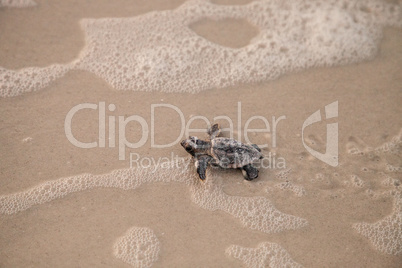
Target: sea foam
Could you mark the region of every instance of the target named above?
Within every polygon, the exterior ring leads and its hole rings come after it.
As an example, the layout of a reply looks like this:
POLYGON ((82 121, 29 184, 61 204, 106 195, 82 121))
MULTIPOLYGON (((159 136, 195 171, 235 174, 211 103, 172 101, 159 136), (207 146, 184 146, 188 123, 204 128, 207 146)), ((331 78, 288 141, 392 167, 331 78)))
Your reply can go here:
POLYGON ((0 0, 0 7, 13 7, 20 8, 36 6, 37 5, 35 1, 31 0, 0 0))
POLYGON ((292 259, 288 252, 279 245, 275 243, 263 242, 256 248, 247 248, 236 245, 233 245, 226 249, 226 253, 231 256, 242 261, 245 267, 256 268, 262 268, 266 267, 277 268, 284 267, 295 268, 299 268, 304 267, 292 259))
POLYGON ((372 0, 334 1, 314 0, 281 0, 255 1, 245 5, 234 6, 218 5, 202 0, 190 0, 174 10, 152 12, 130 18, 82 19, 80 23, 85 35, 85 46, 76 59, 67 65, 52 65, 44 68, 34 67, 17 70, 0 69, 0 96, 9 97, 41 89, 71 69, 85 70, 94 73, 118 90, 181 92, 196 93, 207 89, 228 87, 240 83, 247 83, 274 79, 285 73, 317 66, 331 66, 352 63, 373 58, 377 52, 384 26, 402 26, 401 5, 372 0), (221 46, 198 35, 189 27, 194 23, 207 19, 218 20, 229 19, 245 19, 258 29, 259 33, 247 46, 240 48, 232 48, 221 46))
POLYGON ((153 263, 157 261, 159 255, 160 247, 160 243, 153 231, 151 229, 144 227, 131 227, 122 237, 118 238, 113 247, 115 257, 120 259, 125 262, 137 268, 144 268, 151 267, 153 263))
MULTIPOLYGON (((373 168, 377 174, 377 181, 372 180, 372 185, 355 174, 350 175, 350 181, 345 182, 353 187, 366 189, 366 194, 371 198, 376 199, 380 197, 391 197, 394 201, 393 211, 387 216, 373 223, 364 222, 360 222, 353 224, 353 228, 360 234, 368 239, 376 250, 386 254, 398 255, 402 253, 402 189, 400 179, 391 177, 400 173, 401 167, 388 163, 387 156, 397 156, 393 159, 398 159, 398 163, 400 163, 402 136, 402 128, 398 134, 390 138, 390 140, 377 147, 369 146, 362 140, 356 137, 350 137, 346 149, 347 152, 355 157, 359 157, 366 159, 365 164, 374 163, 373 168)), ((370 169, 363 167, 363 172, 367 173, 370 169)))
POLYGON ((307 220, 299 217, 283 213, 275 208, 273 204, 267 199, 263 197, 250 197, 232 196, 225 193, 220 184, 215 182, 220 179, 213 176, 209 170, 207 172, 207 178, 205 182, 200 182, 196 172, 191 164, 193 160, 187 159, 182 168, 171 164, 156 170, 152 167, 148 168, 136 168, 116 170, 110 173, 101 175, 83 174, 44 182, 34 187, 18 193, 0 196, 0 214, 13 214, 28 209, 32 206, 45 203, 60 198, 64 197, 72 193, 100 187, 109 188, 119 188, 125 190, 129 190, 134 189, 146 183, 152 183, 163 182, 167 183, 172 182, 184 183, 190 187, 191 197, 192 201, 200 207, 204 209, 212 211, 221 210, 240 220, 244 226, 267 233, 274 233, 286 230, 293 230, 301 228, 308 224, 307 220))
POLYGON ((395 192, 395 195, 393 212, 389 215, 375 223, 369 223, 363 222, 354 224, 353 227, 357 232, 369 239, 373 246, 378 250, 384 253, 396 255, 402 253, 402 196, 401 192, 395 192))

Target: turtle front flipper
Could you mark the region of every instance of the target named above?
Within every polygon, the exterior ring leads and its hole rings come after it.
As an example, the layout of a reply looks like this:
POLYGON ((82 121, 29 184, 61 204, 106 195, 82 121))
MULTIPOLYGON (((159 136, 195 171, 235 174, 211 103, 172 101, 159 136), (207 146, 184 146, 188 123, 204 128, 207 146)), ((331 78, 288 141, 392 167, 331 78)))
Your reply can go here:
POLYGON ((253 144, 250 145, 255 148, 257 151, 261 152, 261 149, 257 146, 259 145, 253 144))
POLYGON ((206 178, 206 171, 209 163, 212 159, 212 157, 208 155, 200 155, 196 157, 195 165, 197 169, 197 173, 199 174, 200 179, 204 181, 206 178))
POLYGON ((210 136, 211 141, 213 139, 219 135, 221 130, 220 131, 220 127, 219 124, 215 124, 211 126, 208 130, 208 133, 210 136))
POLYGON ((250 164, 249 164, 242 167, 242 171, 245 179, 249 181, 256 179, 258 177, 258 173, 259 173, 258 169, 253 166, 250 164))

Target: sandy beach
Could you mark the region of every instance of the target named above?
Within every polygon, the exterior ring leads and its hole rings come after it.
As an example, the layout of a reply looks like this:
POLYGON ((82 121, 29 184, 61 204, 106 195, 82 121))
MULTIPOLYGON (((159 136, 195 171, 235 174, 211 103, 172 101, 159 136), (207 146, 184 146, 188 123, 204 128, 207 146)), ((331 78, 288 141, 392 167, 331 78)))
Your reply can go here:
MULTIPOLYGON (((399 267, 402 262, 402 160, 401 156, 402 114, 402 28, 394 25, 374 26, 381 34, 375 54, 368 48, 367 57, 349 63, 348 56, 339 55, 339 64, 316 63, 303 68, 304 56, 293 58, 292 45, 288 46, 292 65, 276 63, 275 52, 266 59, 283 71, 267 77, 243 67, 252 62, 261 70, 270 66, 258 60, 241 64, 243 49, 253 45, 267 44, 258 33, 263 31, 243 18, 203 19, 192 22, 188 32, 215 45, 216 54, 203 50, 197 55, 165 45, 176 32, 159 42, 168 69, 181 70, 174 82, 166 87, 163 67, 154 75, 161 80, 153 84, 151 75, 127 71, 133 78, 126 82, 120 72, 125 65, 110 65, 114 57, 130 58, 130 54, 106 55, 107 44, 114 47, 113 38, 99 45, 107 24, 117 27, 127 22, 108 18, 139 18, 162 19, 171 16, 170 10, 189 10, 198 2, 168 1, 49 1, 35 0, 36 5, 27 7, 0 7, 0 75, 18 76, 33 80, 50 76, 49 81, 28 86, 17 80, 13 85, 4 77, 0 105, 0 267, 284 267, 399 267), (195 116, 202 116, 228 129, 230 122, 217 116, 225 116, 233 121, 233 132, 225 131, 221 135, 268 146, 262 150, 270 167, 261 167, 257 180, 246 181, 238 169, 208 169, 206 182, 199 180, 193 161, 180 144, 186 135, 180 131, 195 116), (210 71, 203 69, 203 60, 238 50, 239 55, 231 66, 236 78, 223 80, 201 80, 211 76, 210 71), (335 166, 323 162, 306 149, 325 154, 329 142, 327 124, 337 123, 337 162, 335 166), (71 121, 71 132, 76 140, 87 144, 97 142, 93 148, 79 148, 66 137, 66 118, 73 108, 83 104, 93 105, 75 113, 71 121), (267 118, 271 132, 249 132, 246 140, 244 129, 265 129, 262 120, 247 121, 254 116, 267 118), (321 121, 304 128, 303 123, 317 110, 321 111, 321 121), (325 119, 325 106, 336 102, 337 117, 325 119), (169 48, 184 56, 170 65, 169 48), (137 148, 121 145, 123 135, 125 141, 142 145, 137 148), (131 116, 136 118, 122 129, 122 120, 131 116), (38 76, 31 76, 29 67, 37 67, 38 76), (104 137, 99 131, 104 123, 104 137), (180 165, 172 165, 179 157, 180 165), (170 144, 162 149, 156 145, 170 144), (195 66, 192 59, 201 63, 195 66)), ((137 60, 145 63, 154 51, 139 39, 126 38, 121 43, 122 51, 132 43, 142 53, 137 60)), ((207 129, 207 124, 201 120, 193 120, 190 129, 207 129)), ((215 5, 228 8, 225 4, 241 5, 245 3, 214 1, 215 5)), ((223 65, 213 71, 224 78, 225 72, 223 65)), ((205 139, 207 134, 194 130, 191 134, 205 139)), ((391 5, 400 10, 402 3, 397 1, 391 5)))

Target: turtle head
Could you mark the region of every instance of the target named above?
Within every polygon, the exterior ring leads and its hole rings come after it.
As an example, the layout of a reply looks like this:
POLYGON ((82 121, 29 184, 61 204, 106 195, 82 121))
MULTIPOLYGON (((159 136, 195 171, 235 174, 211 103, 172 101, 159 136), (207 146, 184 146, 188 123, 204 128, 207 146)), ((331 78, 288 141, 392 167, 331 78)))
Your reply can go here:
POLYGON ((208 147, 209 149, 209 143, 205 141, 201 140, 196 137, 192 136, 189 136, 189 138, 181 141, 181 144, 185 150, 189 153, 194 156, 197 153, 203 153, 208 147))

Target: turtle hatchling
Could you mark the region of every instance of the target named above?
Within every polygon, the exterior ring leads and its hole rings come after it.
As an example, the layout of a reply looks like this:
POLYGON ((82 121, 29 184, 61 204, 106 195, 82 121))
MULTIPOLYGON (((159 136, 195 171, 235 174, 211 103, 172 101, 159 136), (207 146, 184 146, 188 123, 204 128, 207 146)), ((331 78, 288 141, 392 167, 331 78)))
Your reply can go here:
POLYGON ((202 140, 192 136, 187 139, 182 141, 181 144, 189 154, 193 156, 195 160, 195 165, 198 173, 201 180, 205 180, 206 176, 206 170, 209 164, 213 166, 219 166, 223 168, 237 168, 241 169, 246 180, 250 181, 258 177, 258 169, 252 165, 253 162, 264 157, 259 147, 254 144, 250 145, 244 144, 234 139, 221 137, 217 137, 220 133, 220 128, 218 124, 213 124, 208 130, 209 140, 202 140))

